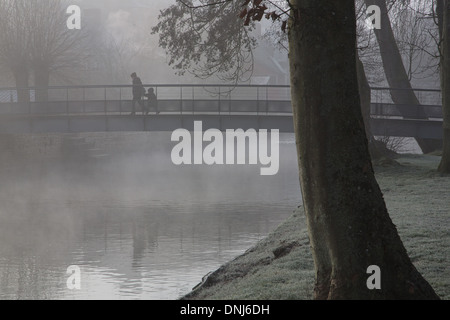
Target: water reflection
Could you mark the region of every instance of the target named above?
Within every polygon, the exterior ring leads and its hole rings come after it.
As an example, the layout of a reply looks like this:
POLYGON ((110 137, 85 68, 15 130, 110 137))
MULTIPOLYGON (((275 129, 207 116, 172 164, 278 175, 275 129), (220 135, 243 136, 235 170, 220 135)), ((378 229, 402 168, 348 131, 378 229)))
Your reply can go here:
POLYGON ((135 136, 128 141, 117 141, 124 138, 107 136, 96 138, 67 137, 64 143, 64 152, 50 160, 24 159, 9 164, 7 171, 2 172, 3 183, 0 188, 0 299, 174 299, 186 293, 201 280, 202 276, 244 251, 263 237, 290 214, 300 201, 293 137, 289 135, 282 137, 280 171, 276 176, 259 176, 259 167, 242 166, 200 167, 176 167, 170 163, 170 140, 167 135, 151 133, 135 136), (81 291, 71 291, 66 288, 66 268, 72 264, 81 267, 81 291))

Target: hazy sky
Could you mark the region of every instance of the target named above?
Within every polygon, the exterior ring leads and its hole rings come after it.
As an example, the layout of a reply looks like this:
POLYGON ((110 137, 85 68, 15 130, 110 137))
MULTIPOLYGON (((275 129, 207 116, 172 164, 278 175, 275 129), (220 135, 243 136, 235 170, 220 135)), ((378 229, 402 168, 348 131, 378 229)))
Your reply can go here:
POLYGON ((91 7, 103 8, 107 10, 111 10, 123 8, 138 8, 142 7, 149 8, 153 8, 158 11, 171 5, 176 0, 125 0, 127 1, 119 0, 77 0, 73 2, 75 2, 86 8, 93 8, 91 7))

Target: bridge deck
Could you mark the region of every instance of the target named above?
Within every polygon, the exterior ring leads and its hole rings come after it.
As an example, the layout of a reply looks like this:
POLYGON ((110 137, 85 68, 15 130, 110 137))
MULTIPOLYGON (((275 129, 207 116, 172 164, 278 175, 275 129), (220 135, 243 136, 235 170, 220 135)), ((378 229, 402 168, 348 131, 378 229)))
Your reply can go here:
MULTIPOLYGON (((14 133, 18 134, 29 133, 70 133, 93 132, 124 131, 172 131, 179 128, 192 130, 194 121, 202 121, 204 130, 211 128, 216 128, 222 130, 240 128, 246 130, 250 128, 258 129, 278 129, 282 132, 294 132, 292 114, 249 114, 239 113, 215 115, 206 113, 186 114, 163 113, 157 114, 152 113, 146 116, 142 115, 99 114, 79 115, 10 115, 0 117, 0 133, 14 133)), ((442 139, 442 120, 420 120, 371 118, 371 127, 374 135, 387 136, 417 137, 435 139, 442 139)))

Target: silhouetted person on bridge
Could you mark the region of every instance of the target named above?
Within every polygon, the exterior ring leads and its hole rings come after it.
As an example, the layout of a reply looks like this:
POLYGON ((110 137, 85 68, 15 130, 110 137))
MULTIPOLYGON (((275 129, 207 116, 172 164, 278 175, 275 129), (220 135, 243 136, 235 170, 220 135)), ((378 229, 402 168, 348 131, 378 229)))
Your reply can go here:
POLYGON ((153 88, 149 88, 147 93, 143 95, 148 98, 147 99, 146 114, 148 114, 150 110, 150 108, 154 108, 157 114, 159 113, 157 103, 157 98, 154 92, 154 90, 153 88))
POLYGON ((134 71, 131 75, 133 87, 132 90, 133 97, 132 102, 132 115, 135 115, 135 105, 137 101, 140 106, 141 106, 143 114, 144 112, 144 105, 142 99, 142 97, 145 92, 145 88, 144 88, 141 80, 134 71))

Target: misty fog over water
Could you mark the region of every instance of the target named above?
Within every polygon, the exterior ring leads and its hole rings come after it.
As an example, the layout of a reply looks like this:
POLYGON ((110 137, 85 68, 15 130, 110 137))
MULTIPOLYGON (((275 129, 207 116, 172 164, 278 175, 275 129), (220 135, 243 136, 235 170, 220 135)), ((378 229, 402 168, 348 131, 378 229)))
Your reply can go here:
POLYGON ((208 273, 248 249, 290 215, 301 202, 294 138, 292 134, 280 135, 280 170, 276 176, 260 176, 260 165, 176 166, 171 163, 170 153, 174 143, 170 141, 170 133, 107 133, 101 134, 64 135, 56 147, 51 142, 33 141, 39 147, 29 157, 10 148, 10 160, 2 171, 0 222, 0 299, 175 299, 189 292, 208 273), (68 277, 66 270, 72 264, 81 268, 81 290, 69 290, 66 285, 68 277))

